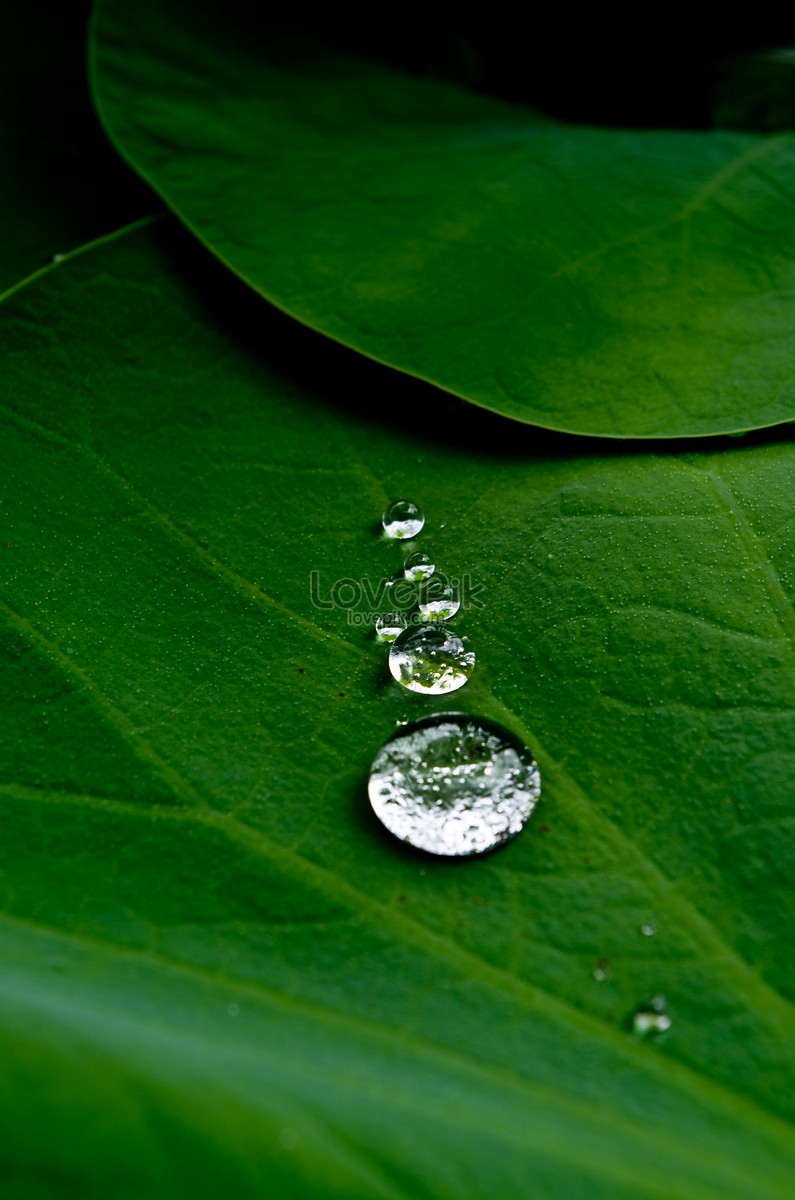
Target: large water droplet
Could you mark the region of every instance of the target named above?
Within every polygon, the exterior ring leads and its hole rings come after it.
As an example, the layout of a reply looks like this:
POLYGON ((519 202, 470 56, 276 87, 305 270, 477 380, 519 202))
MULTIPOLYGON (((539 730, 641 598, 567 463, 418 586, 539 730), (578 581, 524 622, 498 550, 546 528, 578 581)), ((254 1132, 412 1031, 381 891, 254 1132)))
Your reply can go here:
POLYGON ((377 618, 375 627, 376 633, 380 640, 384 642, 394 642, 398 636, 406 627, 406 619, 400 612, 388 612, 382 614, 377 618))
POLYGON ((418 609, 424 620, 435 621, 444 621, 449 619, 457 613, 460 606, 460 601, 452 585, 441 575, 422 585, 418 602, 418 609))
POLYGON ((433 573, 435 569, 435 565, 427 554, 420 551, 416 551, 407 557, 404 563, 404 572, 405 578, 411 582, 420 582, 430 577, 433 573))
POLYGON ((438 625, 421 625, 409 627, 400 634, 390 649, 389 666, 393 677, 412 691, 430 694, 440 694, 455 690, 463 686, 471 676, 475 663, 475 654, 448 628, 438 625))
POLYGON ((382 522, 385 533, 391 538, 404 539, 414 538, 422 529, 425 519, 424 514, 420 508, 408 500, 398 500, 389 506, 382 515, 382 522))
POLYGON ((514 735, 494 723, 459 713, 429 715, 401 729, 380 749, 373 762, 369 782, 369 799, 378 818, 395 836, 417 848, 439 855, 471 855, 495 848, 519 832, 535 806, 541 792, 539 769, 524 745, 514 735))

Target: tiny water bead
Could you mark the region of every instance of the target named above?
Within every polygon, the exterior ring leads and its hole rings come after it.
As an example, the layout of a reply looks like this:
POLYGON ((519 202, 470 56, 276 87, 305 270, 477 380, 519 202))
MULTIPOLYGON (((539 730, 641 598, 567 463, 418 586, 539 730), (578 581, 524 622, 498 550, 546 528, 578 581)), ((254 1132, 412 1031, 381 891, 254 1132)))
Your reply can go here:
POLYGON ((382 614, 377 618, 375 626, 376 633, 379 639, 384 642, 394 642, 398 636, 406 627, 406 619, 400 612, 388 612, 382 614))
POLYGON ((430 621, 444 621, 448 620, 457 613, 460 607, 460 601, 454 590, 453 585, 442 576, 431 580, 421 586, 418 604, 418 609, 423 619, 430 621))
POLYGON ((435 565, 427 554, 420 551, 415 551, 407 557, 404 563, 404 574, 406 579, 411 582, 420 582, 428 578, 434 573, 435 565))
POLYGON ((671 1027, 672 1019, 666 1011, 666 1001, 663 995, 657 994, 646 1003, 641 1004, 635 1012, 632 1019, 632 1027, 635 1033, 645 1037, 665 1032, 671 1027))
POLYGON ((368 791, 373 811, 389 831, 404 842, 430 853, 447 856, 473 855, 498 847, 519 832, 537 804, 541 789, 539 769, 526 748, 513 734, 492 722, 457 712, 430 715, 400 729, 381 747, 372 763, 368 791))
POLYGON ((389 668, 394 678, 412 691, 428 694, 441 694, 456 690, 464 685, 470 677, 475 665, 475 654, 448 628, 437 625, 419 625, 406 628, 392 644, 389 656, 389 668))
POLYGON ((382 525, 387 536, 403 540, 412 538, 418 535, 424 526, 425 519, 424 514, 418 506, 408 500, 398 500, 389 506, 382 515, 382 525))

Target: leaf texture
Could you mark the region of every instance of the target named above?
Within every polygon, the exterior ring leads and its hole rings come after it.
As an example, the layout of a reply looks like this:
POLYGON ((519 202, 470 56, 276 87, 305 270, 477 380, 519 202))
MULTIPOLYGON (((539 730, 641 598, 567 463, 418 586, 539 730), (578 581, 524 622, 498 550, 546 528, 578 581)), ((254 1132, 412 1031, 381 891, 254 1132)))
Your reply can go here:
POLYGON ((168 221, 138 226, 69 258, 4 301, 10 344, 1 447, 5 531, 2 621, 0 1017, 3 1168, 9 1195, 153 1196, 402 1197, 785 1199, 793 1178, 793 799, 793 449, 780 439, 728 451, 722 441, 678 453, 594 452, 595 443, 516 427, 451 397, 432 405, 428 388, 320 338, 264 305, 168 221), (373 531, 387 501, 413 497, 428 514, 421 544, 452 574, 470 574, 484 589, 455 623, 470 636, 479 664, 455 707, 502 721, 530 743, 542 768, 543 799, 524 833, 495 856, 457 862, 421 857, 385 835, 369 813, 364 786, 370 759, 398 722, 440 707, 394 684, 371 632, 310 601, 311 571, 325 596, 337 578, 378 580, 398 569, 402 550, 373 531), (631 1032, 637 1004, 664 992, 673 1025, 655 1042, 631 1032), (605 959, 613 974, 598 983, 593 968, 605 959))

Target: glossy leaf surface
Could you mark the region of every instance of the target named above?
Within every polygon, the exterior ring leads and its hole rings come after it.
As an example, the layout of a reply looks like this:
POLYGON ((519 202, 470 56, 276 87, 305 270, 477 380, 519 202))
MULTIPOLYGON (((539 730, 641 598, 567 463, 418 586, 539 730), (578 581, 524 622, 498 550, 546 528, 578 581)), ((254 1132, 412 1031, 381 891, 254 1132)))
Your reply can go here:
POLYGON ((125 156, 213 251, 261 293, 304 323, 376 359, 520 421, 571 432, 616 437, 675 437, 748 430, 791 419, 795 412, 792 370, 795 245, 795 143, 791 135, 597 129, 542 120, 531 111, 433 78, 415 78, 371 56, 280 32, 271 10, 258 24, 247 5, 185 5, 180 0, 100 1, 94 29, 94 93, 107 130, 125 156))
POLYGON ((354 356, 272 311, 167 222, 132 230, 63 262, 4 302, 12 340, 0 451, 3 506, 2 644, 0 1010, 5 1175, 12 1195, 361 1197, 786 1199, 795 1165, 792 1132, 793 617, 795 452, 786 442, 668 454, 595 453, 594 443, 525 430, 450 398, 435 410, 426 386, 354 356), (503 722, 531 744, 542 770, 543 797, 525 832, 493 857, 449 862, 418 856, 385 836, 369 814, 364 786, 371 757, 400 721, 442 707, 404 690, 387 675, 384 648, 327 601, 336 579, 379 580, 397 569, 404 550, 375 532, 386 502, 412 497, 428 514, 420 543, 449 572, 483 586, 455 622, 476 649, 479 665, 455 706, 503 722), (656 1042, 631 1032, 636 1007, 662 992, 673 1024, 656 1042))

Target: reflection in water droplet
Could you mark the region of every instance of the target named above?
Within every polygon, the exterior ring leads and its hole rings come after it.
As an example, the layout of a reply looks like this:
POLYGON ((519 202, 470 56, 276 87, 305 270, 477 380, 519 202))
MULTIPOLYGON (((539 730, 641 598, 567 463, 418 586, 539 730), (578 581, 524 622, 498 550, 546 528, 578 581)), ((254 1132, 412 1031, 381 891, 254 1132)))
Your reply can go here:
POLYGON ((435 565, 427 554, 420 551, 416 551, 407 557, 404 563, 404 572, 405 578, 411 582, 420 582, 430 577, 433 573, 435 569, 435 565))
POLYGON ((403 615, 398 612, 388 612, 380 615, 377 619, 375 627, 376 633, 379 639, 384 642, 394 642, 397 637, 406 627, 406 621, 403 615))
POLYGON ((607 959, 600 959, 593 970, 593 977, 599 982, 603 982, 609 980, 612 975, 612 965, 607 959))
POLYGON ((666 1011, 666 999, 662 994, 653 995, 651 1000, 640 1005, 634 1014, 632 1020, 632 1026, 635 1033, 645 1037, 665 1032, 671 1027, 672 1019, 666 1011))
POLYGON ((378 818, 397 837, 415 847, 436 854, 450 856, 476 854, 497 847, 520 831, 540 796, 540 771, 524 745, 512 734, 492 722, 457 712, 427 716, 398 731, 379 751, 372 764, 369 783, 369 799, 378 818))
POLYGON ((425 518, 421 509, 410 501, 398 500, 389 506, 382 515, 382 522, 385 533, 391 538, 406 539, 414 537, 422 530, 425 518))
POLYGON ((648 937, 653 936, 657 933, 657 927, 655 923, 652 922, 641 925, 641 931, 643 935, 648 937))
POLYGON ((432 579, 421 586, 418 604, 419 611, 424 620, 446 621, 459 612, 460 602, 451 584, 443 577, 432 579))
POLYGON ((421 625, 408 628, 399 635, 390 649, 389 666, 394 678, 412 691, 430 694, 440 694, 456 690, 465 684, 474 670, 475 656, 451 630, 441 625, 421 625))

